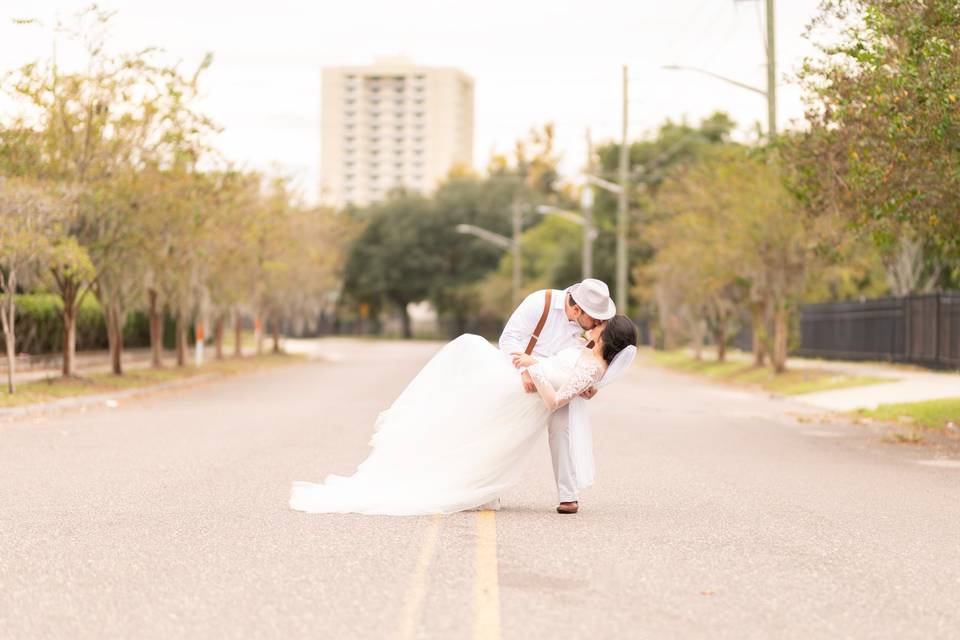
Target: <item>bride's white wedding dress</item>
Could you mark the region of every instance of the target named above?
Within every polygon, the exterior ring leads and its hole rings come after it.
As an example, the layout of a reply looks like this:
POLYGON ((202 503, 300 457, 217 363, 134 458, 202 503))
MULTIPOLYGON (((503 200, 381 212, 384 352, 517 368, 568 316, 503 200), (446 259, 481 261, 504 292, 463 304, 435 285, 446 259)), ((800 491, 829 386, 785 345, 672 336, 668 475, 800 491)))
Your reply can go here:
MULTIPOLYGON (((435 355, 387 410, 378 415, 371 443, 373 450, 351 477, 328 475, 323 484, 294 481, 289 506, 300 511, 402 515, 450 513, 476 507, 496 498, 524 472, 524 462, 548 424, 550 410, 539 393, 526 393, 510 358, 479 336, 465 334, 447 344, 435 355)), ((598 381, 603 372, 603 366, 585 347, 571 347, 529 368, 539 385, 548 382, 554 405, 563 405, 598 381)))

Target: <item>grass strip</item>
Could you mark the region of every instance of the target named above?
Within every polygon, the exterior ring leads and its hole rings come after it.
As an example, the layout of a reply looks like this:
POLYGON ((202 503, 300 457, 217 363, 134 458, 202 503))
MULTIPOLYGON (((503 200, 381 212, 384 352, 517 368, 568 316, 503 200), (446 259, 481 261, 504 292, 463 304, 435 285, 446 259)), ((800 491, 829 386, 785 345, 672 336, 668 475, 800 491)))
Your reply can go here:
POLYGON ((130 369, 120 376, 109 373, 98 373, 67 378, 57 377, 20 383, 14 394, 7 393, 5 384, 0 392, 0 407, 6 408, 53 401, 63 398, 106 393, 149 386, 211 373, 226 375, 234 375, 266 367, 305 361, 305 357, 298 355, 269 353, 261 355, 208 361, 201 367, 190 366, 179 367, 168 365, 159 369, 130 369))
POLYGON ((685 350, 648 352, 648 358, 655 364, 672 370, 698 374, 719 381, 753 387, 759 387, 769 392, 784 395, 798 395, 875 384, 892 382, 892 379, 867 376, 856 376, 823 369, 793 369, 777 375, 770 367, 755 367, 752 363, 736 360, 728 360, 721 362, 706 359, 698 360, 685 350))
POLYGON ((949 423, 960 426, 960 398, 947 398, 926 401, 907 403, 884 404, 872 410, 861 409, 857 411, 856 415, 881 421, 885 421, 911 424, 933 429, 945 429, 949 423))

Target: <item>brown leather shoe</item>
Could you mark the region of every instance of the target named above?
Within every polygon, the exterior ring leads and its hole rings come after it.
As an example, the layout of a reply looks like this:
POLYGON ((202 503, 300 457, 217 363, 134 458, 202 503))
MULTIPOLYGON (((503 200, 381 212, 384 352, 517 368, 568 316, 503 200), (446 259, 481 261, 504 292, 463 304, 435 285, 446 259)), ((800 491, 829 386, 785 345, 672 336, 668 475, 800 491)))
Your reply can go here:
POLYGON ((574 501, 575 502, 561 502, 556 511, 560 514, 574 514, 578 512, 578 502, 574 501))

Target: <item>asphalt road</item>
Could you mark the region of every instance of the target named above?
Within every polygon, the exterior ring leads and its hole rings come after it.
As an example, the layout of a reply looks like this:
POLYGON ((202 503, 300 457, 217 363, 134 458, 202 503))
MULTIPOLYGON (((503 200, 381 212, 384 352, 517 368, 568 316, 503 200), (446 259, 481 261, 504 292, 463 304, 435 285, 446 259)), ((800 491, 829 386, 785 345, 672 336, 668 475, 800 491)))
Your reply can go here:
POLYGON ((578 516, 557 516, 547 444, 522 483, 504 497, 502 511, 412 518, 304 514, 286 509, 289 486, 294 479, 317 480, 329 472, 349 473, 365 455, 373 420, 437 348, 437 344, 325 341, 320 348, 329 360, 296 364, 103 409, 0 422, 0 638, 773 638, 960 638, 960 465, 920 447, 882 442, 869 430, 796 417, 808 409, 636 364, 625 380, 604 390, 591 402, 595 431, 598 483, 584 495, 578 516))

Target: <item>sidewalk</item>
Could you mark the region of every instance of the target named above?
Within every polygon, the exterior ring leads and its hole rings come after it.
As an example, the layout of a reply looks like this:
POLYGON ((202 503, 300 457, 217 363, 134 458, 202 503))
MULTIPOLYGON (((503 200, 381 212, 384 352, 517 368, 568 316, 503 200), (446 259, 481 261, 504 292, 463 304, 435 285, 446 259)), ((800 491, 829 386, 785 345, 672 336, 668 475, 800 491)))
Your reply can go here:
POLYGON ((47 413, 61 410, 102 405, 108 408, 117 408, 119 399, 129 399, 148 395, 154 393, 190 386, 217 378, 220 374, 205 373, 167 382, 115 391, 108 393, 73 396, 50 401, 9 407, 0 407, 0 418, 15 417, 47 413))
MULTIPOLYGON (((59 397, 55 394, 28 400, 24 403, 11 406, 0 406, 0 419, 53 412, 69 409, 103 406, 110 408, 118 407, 118 400, 135 398, 210 381, 253 370, 262 366, 254 347, 243 347, 243 359, 233 359, 233 350, 225 351, 225 360, 216 360, 214 351, 207 349, 204 353, 204 362, 201 368, 193 369, 194 350, 189 351, 187 368, 180 370, 174 365, 175 352, 164 352, 164 371, 180 374, 172 376, 161 376, 153 381, 149 371, 139 377, 130 375, 120 378, 110 375, 87 379, 99 387, 95 389, 87 389, 59 397), (129 381, 131 377, 136 378, 131 385, 112 385, 111 381, 125 379, 129 381)), ((80 378, 101 372, 110 373, 109 354, 105 352, 86 352, 82 362, 87 366, 77 366, 77 372, 80 378)), ((135 353, 124 356, 124 368, 126 373, 149 370, 151 365, 149 350, 139 356, 135 353)), ((17 375, 18 383, 33 380, 51 379, 56 383, 62 371, 58 368, 33 371, 17 375)), ((273 354, 266 348, 262 356, 268 359, 273 354)))
MULTIPOLYGON (((788 369, 816 369, 839 372, 850 375, 889 378, 890 382, 794 396, 793 400, 819 408, 840 411, 850 411, 858 409, 874 409, 881 404, 907 403, 954 397, 960 397, 960 373, 922 370, 909 366, 888 364, 880 362, 861 362, 790 357, 787 362, 788 369)), ((728 351, 728 359, 752 361, 752 354, 738 351, 728 351)))
MULTIPOLYGON (((15 369, 16 380, 18 384, 60 376, 62 371, 61 367, 62 360, 60 354, 43 354, 44 367, 21 368, 19 361, 15 369)), ((77 374, 86 374, 107 373, 111 371, 109 350, 77 352, 74 363, 74 369, 77 374)), ((145 369, 151 367, 151 355, 149 349, 130 349, 123 352, 123 365, 125 370, 145 369)), ((175 363, 176 355, 175 351, 163 351, 163 361, 168 364, 175 363)), ((214 348, 208 344, 204 351, 204 360, 214 359, 214 348)), ((0 381, 6 381, 7 372, 5 360, 0 363, 0 381)), ((244 356, 254 354, 256 349, 252 347, 243 347, 244 356)), ((187 355, 188 362, 192 364, 194 357, 194 349, 190 348, 187 355)), ((225 355, 233 355, 232 343, 230 348, 225 350, 225 355)))

